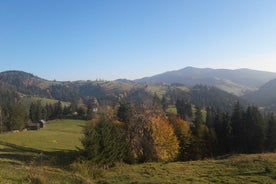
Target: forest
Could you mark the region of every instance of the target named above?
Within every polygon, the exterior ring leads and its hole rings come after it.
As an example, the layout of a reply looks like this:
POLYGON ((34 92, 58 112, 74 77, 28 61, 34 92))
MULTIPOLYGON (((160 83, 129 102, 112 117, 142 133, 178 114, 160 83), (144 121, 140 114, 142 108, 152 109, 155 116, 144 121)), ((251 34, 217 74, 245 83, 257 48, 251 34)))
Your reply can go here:
POLYGON ((256 106, 241 107, 238 101, 235 105, 232 113, 220 112, 211 108, 202 109, 201 107, 192 108, 192 105, 182 100, 178 100, 177 109, 177 114, 171 114, 165 113, 160 103, 153 102, 150 106, 127 103, 119 106, 117 112, 111 112, 100 115, 89 124, 84 131, 85 137, 81 140, 84 147, 84 154, 86 158, 99 165, 110 166, 117 162, 123 161, 127 163, 139 163, 157 161, 185 161, 216 157, 229 154, 237 154, 242 153, 246 154, 276 151, 276 122, 273 114, 262 114, 256 106), (205 117, 203 115, 203 111, 207 111, 205 117))

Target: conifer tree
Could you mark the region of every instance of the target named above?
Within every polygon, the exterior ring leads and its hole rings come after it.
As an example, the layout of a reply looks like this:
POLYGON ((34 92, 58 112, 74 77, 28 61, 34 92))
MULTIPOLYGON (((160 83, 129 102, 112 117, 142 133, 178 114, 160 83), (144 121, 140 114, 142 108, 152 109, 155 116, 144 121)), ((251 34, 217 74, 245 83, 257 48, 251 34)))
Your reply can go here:
POLYGON ((87 158, 92 160, 95 163, 101 166, 107 167, 111 166, 116 162, 120 162, 125 160, 127 153, 127 148, 124 141, 123 136, 119 127, 115 125, 113 121, 109 119, 102 115, 99 119, 94 121, 88 126, 84 130, 84 137, 81 141, 84 147, 84 152, 87 158))
POLYGON ((264 122, 263 118, 257 107, 253 106, 249 107, 248 107, 246 112, 245 115, 246 133, 243 136, 245 137, 246 141, 247 150, 245 151, 248 153, 254 153, 263 152, 264 150, 265 137, 264 122))
POLYGON ((276 150, 276 121, 273 113, 272 113, 268 115, 268 120, 266 134, 266 148, 268 151, 273 152, 276 150))
POLYGON ((239 102, 237 102, 234 107, 233 112, 231 117, 233 140, 233 151, 241 153, 245 153, 247 145, 245 144, 247 143, 245 135, 247 134, 246 123, 245 125, 244 116, 244 112, 239 102))

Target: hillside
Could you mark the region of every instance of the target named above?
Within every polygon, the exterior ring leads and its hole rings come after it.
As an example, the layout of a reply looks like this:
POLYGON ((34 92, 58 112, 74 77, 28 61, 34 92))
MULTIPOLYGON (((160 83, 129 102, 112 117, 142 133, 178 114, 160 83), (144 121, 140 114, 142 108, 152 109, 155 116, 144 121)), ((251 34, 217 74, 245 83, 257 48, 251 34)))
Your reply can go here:
POLYGON ((235 103, 239 101, 242 106, 247 106, 248 102, 232 94, 226 92, 222 90, 215 87, 201 85, 197 85, 190 87, 180 84, 148 84, 145 89, 149 92, 153 94, 157 94, 161 98, 165 98, 170 105, 175 104, 177 99, 182 99, 193 104, 197 106, 204 107, 213 107, 219 109, 223 111, 230 112, 232 111, 235 103))
POLYGON ((95 97, 101 100, 115 100, 119 98, 123 98, 127 93, 140 87, 138 85, 127 82, 115 81, 75 81, 71 82, 65 81, 59 81, 61 82, 47 80, 22 71, 8 71, 0 73, 0 82, 8 85, 12 87, 16 90, 22 95, 27 95, 64 101, 75 101, 81 99, 85 101, 95 97))
POLYGON ((101 105, 114 105, 114 103, 130 102, 141 103, 151 103, 153 95, 157 94, 160 99, 165 98, 169 104, 167 105, 175 105, 177 99, 183 99, 192 103, 193 104, 204 107, 212 106, 228 111, 232 110, 234 103, 239 100, 243 103, 243 100, 233 95, 214 87, 207 87, 200 85, 193 87, 189 87, 182 84, 163 84, 165 83, 142 84, 127 80, 105 81, 81 81, 65 82, 49 81, 25 72, 18 71, 0 72, 0 82, 1 82, 10 86, 19 92, 21 96, 30 97, 37 99, 42 98, 52 100, 58 100, 66 102, 72 102, 81 101, 86 104, 95 97, 101 105))
POLYGON ((276 93, 275 95, 276 87, 276 79, 272 80, 260 87, 259 90, 256 91, 243 96, 243 98, 248 100, 249 101, 253 102, 258 105, 263 106, 264 106, 269 110, 275 111, 276 109, 276 93))
POLYGON ((33 75, 33 74, 28 73, 21 71, 8 71, 4 72, 1 72, 0 75, 0 81, 8 84, 15 87, 17 90, 23 93, 29 94, 32 93, 36 93, 40 92, 48 87, 53 83, 51 82, 46 80, 33 75))
POLYGON ((187 67, 180 70, 172 71, 160 74, 153 76, 135 80, 136 82, 143 83, 166 83, 170 84, 175 83, 186 84, 184 85, 192 86, 200 84, 217 87, 227 92, 240 96, 249 92, 256 90, 261 86, 270 80, 276 78, 276 73, 244 69, 231 70, 223 69, 198 68, 191 67, 187 67))

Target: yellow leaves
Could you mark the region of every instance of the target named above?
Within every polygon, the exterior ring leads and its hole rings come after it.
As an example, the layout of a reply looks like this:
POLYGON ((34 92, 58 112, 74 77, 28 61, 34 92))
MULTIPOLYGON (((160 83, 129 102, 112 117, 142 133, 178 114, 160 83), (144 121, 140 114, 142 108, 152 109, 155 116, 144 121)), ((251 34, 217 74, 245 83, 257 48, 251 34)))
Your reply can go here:
POLYGON ((165 161, 173 160, 178 154, 179 147, 179 143, 174 133, 174 131, 172 127, 169 123, 167 119, 159 116, 150 117, 150 119, 152 132, 152 136, 156 153, 158 159, 165 161))

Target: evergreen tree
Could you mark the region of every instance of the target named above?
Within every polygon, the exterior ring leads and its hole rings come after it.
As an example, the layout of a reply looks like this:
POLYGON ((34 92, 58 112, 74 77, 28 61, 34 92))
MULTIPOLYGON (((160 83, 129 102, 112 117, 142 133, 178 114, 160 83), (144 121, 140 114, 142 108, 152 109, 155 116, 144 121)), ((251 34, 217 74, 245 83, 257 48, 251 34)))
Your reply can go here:
POLYGON ((22 104, 18 103, 12 103, 8 105, 9 106, 5 109, 6 113, 6 116, 4 124, 6 128, 6 130, 10 131, 11 130, 19 130, 23 129, 26 125, 28 120, 28 116, 24 106, 22 104))
POLYGON ((206 126, 209 128, 214 128, 214 120, 217 113, 215 112, 213 108, 209 107, 206 109, 206 126))
POLYGON ((132 118, 134 114, 134 106, 129 103, 124 103, 126 104, 120 104, 120 105, 117 112, 117 116, 119 120, 120 121, 126 123, 130 123, 132 118))
POLYGON ((197 133, 197 131, 200 125, 202 125, 204 123, 203 118, 203 116, 201 110, 199 106, 196 106, 195 115, 193 123, 194 124, 193 129, 192 128, 194 134, 196 135, 197 133))
POLYGON ((169 103, 168 105, 168 99, 164 96, 163 96, 161 101, 162 107, 163 110, 166 111, 168 107, 169 103))
POLYGON ((262 116, 257 107, 253 106, 252 107, 248 107, 246 112, 245 115, 246 133, 243 135, 246 139, 246 144, 247 148, 246 152, 249 153, 254 153, 263 152, 264 150, 265 136, 264 125, 264 121, 262 116))
POLYGON ((266 149, 271 152, 275 152, 276 150, 276 121, 274 115, 275 114, 269 114, 268 116, 268 120, 266 134, 266 149))
POLYGON ((54 109, 54 110, 53 114, 54 118, 62 119, 63 115, 63 110, 61 101, 59 101, 55 104, 54 109))
POLYGON ((94 121, 88 126, 84 130, 84 138, 81 140, 84 148, 84 152, 87 158, 92 160, 95 163, 102 166, 107 167, 114 165, 115 162, 120 162, 125 160, 127 153, 127 148, 124 141, 121 131, 118 126, 115 125, 113 121, 109 119, 102 115, 99 120, 94 121))
POLYGON ((36 101, 35 103, 31 103, 29 111, 29 117, 33 122, 37 122, 42 119, 46 119, 47 115, 46 109, 43 107, 40 100, 36 101))
POLYGON ((182 119, 186 120, 191 119, 193 115, 192 111, 192 107, 191 103, 187 102, 186 103, 183 99, 181 100, 177 99, 176 104, 177 113, 182 119))
POLYGON ((233 151, 235 151, 241 153, 245 153, 245 152, 247 149, 247 143, 246 138, 247 130, 246 125, 244 119, 244 113, 242 108, 241 107, 239 102, 237 102, 234 107, 234 109, 231 118, 232 127, 233 141, 233 151))
POLYGON ((209 146, 209 139, 210 141, 209 135, 210 135, 208 127, 204 124, 199 124, 196 129, 196 133, 193 137, 192 142, 192 158, 196 160, 205 158, 208 156, 209 156, 208 148, 209 146))
POLYGON ((217 154, 226 154, 231 152, 232 150, 232 132, 231 119, 228 113, 217 113, 215 119, 214 124, 217 141, 216 150, 217 154))

